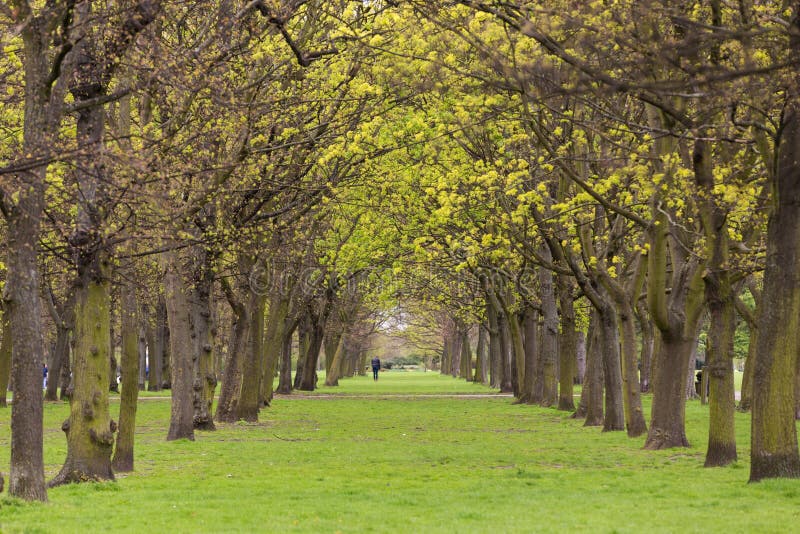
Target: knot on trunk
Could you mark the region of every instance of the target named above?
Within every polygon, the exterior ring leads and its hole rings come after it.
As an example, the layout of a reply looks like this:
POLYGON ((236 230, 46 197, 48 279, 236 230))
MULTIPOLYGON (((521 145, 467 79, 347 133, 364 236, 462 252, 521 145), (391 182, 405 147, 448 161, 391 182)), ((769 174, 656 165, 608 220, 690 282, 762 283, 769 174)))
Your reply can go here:
POLYGON ((113 433, 117 432, 118 426, 117 422, 112 419, 111 421, 110 419, 110 431, 113 433))
POLYGON ((69 433, 70 427, 70 423, 69 418, 62 423, 62 424, 61 428, 64 433, 68 435, 69 433))
POLYGON ((89 429, 89 435, 91 440, 100 445, 107 446, 113 446, 113 434, 109 428, 109 430, 98 433, 93 429, 89 429))
POLYGON ((82 409, 82 413, 85 420, 90 420, 94 417, 94 413, 93 409, 91 405, 88 401, 84 401, 82 409))

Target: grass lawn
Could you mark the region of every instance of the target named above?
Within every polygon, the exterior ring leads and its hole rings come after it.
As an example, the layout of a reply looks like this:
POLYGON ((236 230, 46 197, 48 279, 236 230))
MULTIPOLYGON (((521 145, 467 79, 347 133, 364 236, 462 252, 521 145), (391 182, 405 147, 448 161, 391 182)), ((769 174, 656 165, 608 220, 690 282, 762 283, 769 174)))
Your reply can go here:
MULTIPOLYGON (((261 414, 262 423, 223 425, 217 432, 197 434, 197 441, 164 442, 168 425, 169 401, 154 399, 140 402, 135 473, 120 477, 116 483, 75 485, 49 490, 50 504, 28 504, 4 497, 0 502, 0 532, 223 532, 722 532, 788 532, 800 521, 800 480, 780 480, 747 485, 749 416, 737 414, 740 463, 725 469, 702 468, 707 435, 707 408, 692 400, 687 407, 687 426, 692 448, 657 452, 642 451, 643 438, 629 440, 624 433, 601 433, 553 409, 514 405, 508 397, 425 397, 434 393, 479 393, 487 389, 433 373, 384 372, 376 384, 369 377, 341 380, 341 388, 321 388, 320 393, 350 393, 345 398, 280 398, 261 414)), ((62 464, 67 447, 59 426, 68 413, 65 404, 45 406, 46 472, 50 479, 62 464)), ((0 464, 6 472, 9 458, 9 409, 0 411, 0 464)))

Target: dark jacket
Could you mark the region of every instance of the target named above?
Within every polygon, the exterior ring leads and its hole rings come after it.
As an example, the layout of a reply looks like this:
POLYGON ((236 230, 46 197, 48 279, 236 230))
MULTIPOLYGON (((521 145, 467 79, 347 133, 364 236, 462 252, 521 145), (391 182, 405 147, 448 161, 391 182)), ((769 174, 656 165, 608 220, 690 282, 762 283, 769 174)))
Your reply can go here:
POLYGON ((373 368, 381 369, 380 368, 381 364, 380 359, 376 357, 371 360, 371 364, 373 368))

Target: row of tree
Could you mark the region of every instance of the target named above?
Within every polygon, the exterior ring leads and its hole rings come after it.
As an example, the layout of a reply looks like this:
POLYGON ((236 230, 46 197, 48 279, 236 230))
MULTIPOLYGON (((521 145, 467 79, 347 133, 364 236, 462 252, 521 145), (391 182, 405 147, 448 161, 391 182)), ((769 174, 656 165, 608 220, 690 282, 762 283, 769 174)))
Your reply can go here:
POLYGON ((167 357, 172 400, 169 439, 192 438, 196 429, 213 430, 214 421, 254 420, 272 398, 273 376, 279 374, 279 391, 314 390, 321 346, 325 345, 328 385, 362 368, 369 335, 390 311, 403 309, 446 330, 442 369, 473 378, 467 328, 480 322, 476 378, 515 393, 521 401, 571 409, 578 332, 588 327, 586 375, 579 412, 588 422, 637 436, 647 432, 646 448, 687 446, 683 420, 688 370, 700 328, 707 314, 711 413, 707 466, 734 461, 732 343, 737 311, 750 325, 753 421, 750 480, 800 474, 795 425, 798 264, 798 74, 800 6, 781 2, 515 2, 210 1, 185 2, 9 1, 0 10, 4 56, 0 63, 3 142, 0 193, 5 235, 2 351, 14 386, 10 493, 29 499, 46 499, 42 450, 41 365, 46 360, 44 332, 52 331, 51 371, 61 375, 72 347, 67 460, 52 484, 113 477, 113 469, 132 469, 136 401, 145 361, 156 388, 167 357), (122 398, 119 425, 108 414, 115 329, 121 337, 122 398), (640 394, 653 391, 652 418, 646 425, 640 394), (299 344, 296 373, 292 380, 292 336, 299 344), (217 380, 222 380, 216 413, 210 413, 217 380))

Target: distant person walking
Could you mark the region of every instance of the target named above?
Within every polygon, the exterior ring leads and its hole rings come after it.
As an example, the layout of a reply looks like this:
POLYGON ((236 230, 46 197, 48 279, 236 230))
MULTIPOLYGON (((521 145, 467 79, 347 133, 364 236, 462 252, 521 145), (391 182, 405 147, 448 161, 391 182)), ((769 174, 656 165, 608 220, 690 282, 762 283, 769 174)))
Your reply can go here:
POLYGON ((371 360, 371 364, 373 373, 373 377, 374 381, 378 381, 378 375, 381 365, 380 358, 376 357, 371 360))
POLYGON ((47 385, 48 372, 48 368, 46 364, 43 364, 42 368, 43 372, 43 389, 46 389, 47 385))

